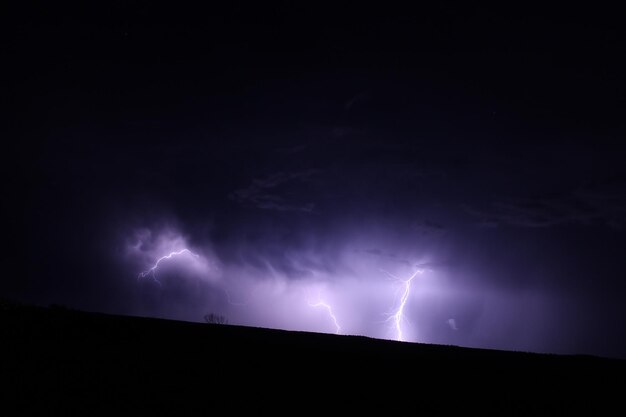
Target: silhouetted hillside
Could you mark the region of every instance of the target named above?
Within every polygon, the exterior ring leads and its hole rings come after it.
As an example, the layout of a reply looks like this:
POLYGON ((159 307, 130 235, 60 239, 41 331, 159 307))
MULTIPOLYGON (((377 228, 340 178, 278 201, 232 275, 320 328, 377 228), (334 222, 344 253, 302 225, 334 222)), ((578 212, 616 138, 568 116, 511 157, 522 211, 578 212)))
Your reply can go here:
POLYGON ((5 303, 0 309, 0 370, 3 382, 2 401, 7 411, 23 414, 33 409, 49 414, 72 411, 83 414, 114 412, 149 414, 180 414, 216 412, 223 407, 230 413, 240 414, 245 408, 255 412, 338 412, 345 407, 351 412, 404 412, 408 414, 454 411, 498 412, 510 415, 551 415, 574 411, 595 412, 615 406, 624 408, 618 400, 624 386, 625 362, 586 356, 566 356, 497 351, 386 341, 353 336, 342 336, 98 314, 64 309, 9 305, 5 303))

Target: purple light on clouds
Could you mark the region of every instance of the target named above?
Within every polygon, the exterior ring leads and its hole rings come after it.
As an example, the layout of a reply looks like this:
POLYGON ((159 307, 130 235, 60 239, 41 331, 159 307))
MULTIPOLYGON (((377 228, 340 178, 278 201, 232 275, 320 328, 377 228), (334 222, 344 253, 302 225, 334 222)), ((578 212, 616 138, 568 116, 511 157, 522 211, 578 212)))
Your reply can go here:
POLYGON ((156 283, 162 284, 161 280, 156 278, 158 270, 175 270, 188 277, 192 276, 205 280, 214 281, 219 274, 220 269, 215 257, 209 249, 205 248, 191 249, 192 245, 189 244, 187 239, 173 227, 163 227, 158 232, 147 228, 135 229, 132 235, 126 242, 125 250, 127 259, 135 264, 142 270, 138 275, 139 279, 149 277, 156 283))
POLYGON ((412 290, 412 281, 423 269, 417 270, 406 281, 385 270, 387 275, 402 286, 399 302, 393 315, 386 320, 394 323, 394 336, 386 335, 386 326, 380 324, 379 319, 395 295, 375 271, 380 271, 382 267, 403 272, 409 263, 388 257, 377 257, 357 247, 370 244, 352 240, 330 254, 311 250, 289 251, 285 256, 291 269, 287 269, 273 257, 260 257, 261 263, 237 259, 223 262, 206 246, 190 245, 187 238, 172 227, 160 229, 135 231, 134 239, 127 240, 127 252, 131 261, 144 267, 138 278, 150 277, 159 287, 142 289, 151 309, 140 313, 182 319, 198 320, 210 311, 229 316, 229 323, 265 327, 345 334, 357 334, 405 341, 409 333, 406 307, 412 290), (333 267, 327 267, 329 256, 335 257, 333 267))
MULTIPOLYGON (((542 327, 524 328, 525 321, 518 315, 503 314, 539 300, 530 294, 515 293, 478 283, 476 274, 483 271, 448 266, 438 260, 445 256, 445 247, 436 248, 428 242, 412 241, 410 234, 391 235, 384 231, 359 228, 338 231, 329 238, 330 245, 279 245, 274 248, 265 240, 252 245, 238 239, 232 247, 220 247, 208 238, 192 240, 175 227, 157 225, 151 228, 134 229, 124 242, 126 256, 121 259, 125 268, 156 285, 135 285, 135 303, 133 314, 202 322, 207 313, 224 315, 231 324, 299 331, 360 335, 390 340, 502 348, 513 338, 501 336, 512 334, 520 339, 529 332, 539 340, 546 333, 542 327)), ((536 313, 547 311, 547 304, 537 304, 536 313)))

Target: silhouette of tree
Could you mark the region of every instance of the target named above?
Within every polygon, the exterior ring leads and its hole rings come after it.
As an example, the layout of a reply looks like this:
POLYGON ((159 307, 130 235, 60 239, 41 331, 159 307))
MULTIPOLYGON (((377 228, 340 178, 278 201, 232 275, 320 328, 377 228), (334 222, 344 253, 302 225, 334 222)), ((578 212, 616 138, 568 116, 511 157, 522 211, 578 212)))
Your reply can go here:
POLYGON ((228 324, 228 321, 225 316, 213 313, 209 313, 204 316, 204 318, 207 323, 214 324, 228 324))

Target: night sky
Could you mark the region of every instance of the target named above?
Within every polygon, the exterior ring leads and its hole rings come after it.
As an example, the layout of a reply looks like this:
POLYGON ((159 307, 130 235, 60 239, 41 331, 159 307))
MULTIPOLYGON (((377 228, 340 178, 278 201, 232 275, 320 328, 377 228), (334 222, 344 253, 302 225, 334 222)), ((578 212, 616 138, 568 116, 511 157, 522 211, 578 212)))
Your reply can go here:
POLYGON ((1 297, 45 305, 53 303, 86 310, 199 321, 208 313, 222 314, 233 324, 369 336, 390 339, 489 348, 626 357, 626 81, 626 33, 619 10, 573 8, 479 8, 438 5, 411 8, 353 2, 323 7, 320 3, 206 2, 201 9, 129 1, 77 6, 50 5, 8 11, 9 23, 2 42, 6 85, 3 164, 6 255, 17 267, 0 278, 1 297), (185 249, 144 275, 160 257, 185 249))

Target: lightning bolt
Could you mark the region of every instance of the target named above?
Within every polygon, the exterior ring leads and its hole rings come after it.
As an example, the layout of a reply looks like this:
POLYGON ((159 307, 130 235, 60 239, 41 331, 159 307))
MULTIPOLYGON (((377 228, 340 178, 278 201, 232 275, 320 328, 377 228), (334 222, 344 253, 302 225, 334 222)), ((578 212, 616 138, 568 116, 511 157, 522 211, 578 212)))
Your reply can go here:
POLYGON ((171 252, 170 254, 163 256, 157 260, 153 266, 149 269, 145 271, 139 273, 138 278, 144 278, 149 275, 151 275, 154 281, 160 284, 160 283, 156 278, 156 271, 159 265, 162 261, 171 259, 172 257, 181 255, 187 253, 199 259, 199 255, 192 252, 188 249, 185 248, 178 251, 171 252))
POLYGON ((405 341, 402 329, 402 322, 407 320, 404 316, 404 310, 409 297, 412 283, 415 277, 419 274, 423 273, 423 270, 417 269, 407 280, 403 280, 386 271, 382 271, 398 282, 402 283, 402 293, 398 307, 394 313, 386 320, 393 322, 395 328, 397 341, 405 341))
POLYGON ((319 308, 321 307, 325 309, 332 320, 335 326, 336 330, 335 329, 335 334, 340 334, 341 330, 341 326, 340 326, 336 317, 334 314, 331 306, 322 300, 321 300, 316 303, 314 303, 308 302, 309 306, 319 308))

